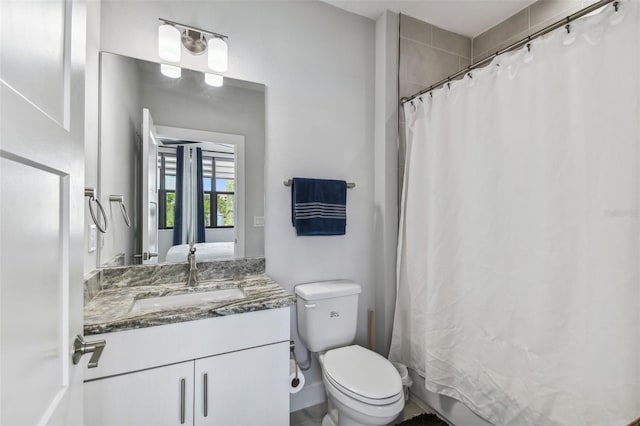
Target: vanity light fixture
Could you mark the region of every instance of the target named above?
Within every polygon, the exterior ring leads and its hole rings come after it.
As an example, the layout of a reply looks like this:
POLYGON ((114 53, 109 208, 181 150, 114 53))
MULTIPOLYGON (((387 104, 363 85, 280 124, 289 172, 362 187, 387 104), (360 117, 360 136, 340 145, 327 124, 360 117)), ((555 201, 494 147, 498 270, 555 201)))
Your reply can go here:
POLYGON ((160 70, 163 75, 170 78, 180 78, 181 76, 181 68, 177 66, 173 65, 165 64, 160 64, 160 70))
POLYGON ((226 41, 228 37, 224 35, 204 30, 161 18, 159 18, 160 23, 159 27, 158 52, 160 57, 169 62, 179 62, 181 58, 181 47, 183 47, 189 52, 194 55, 200 55, 208 50, 208 67, 214 71, 219 72, 226 72, 228 63, 228 49, 226 41))
POLYGON ((205 83, 211 86, 215 87, 219 87, 223 86, 223 76, 215 74, 209 73, 205 73, 205 83))

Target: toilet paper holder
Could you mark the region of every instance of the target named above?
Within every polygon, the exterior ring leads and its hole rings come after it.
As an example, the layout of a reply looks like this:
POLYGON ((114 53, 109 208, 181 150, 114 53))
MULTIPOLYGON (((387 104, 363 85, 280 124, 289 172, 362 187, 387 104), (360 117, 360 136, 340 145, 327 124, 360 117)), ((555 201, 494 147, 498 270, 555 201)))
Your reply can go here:
POLYGON ((299 368, 297 363, 295 359, 295 352, 294 354, 295 348, 295 344, 293 340, 291 340, 290 343, 290 358, 294 361, 295 369, 295 376, 293 380, 291 382, 292 387, 296 387, 300 384, 300 380, 298 377, 298 370, 299 368))

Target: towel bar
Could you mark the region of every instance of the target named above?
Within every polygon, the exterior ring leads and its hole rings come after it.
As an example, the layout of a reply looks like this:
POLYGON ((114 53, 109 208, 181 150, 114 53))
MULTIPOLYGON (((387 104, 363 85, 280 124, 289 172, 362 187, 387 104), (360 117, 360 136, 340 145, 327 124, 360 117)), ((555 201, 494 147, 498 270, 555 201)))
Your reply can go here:
MULTIPOLYGON (((292 186, 293 182, 292 178, 287 180, 283 181, 284 186, 292 186)), ((351 182, 347 183, 347 188, 349 188, 350 189, 355 187, 357 185, 354 183, 351 182)))

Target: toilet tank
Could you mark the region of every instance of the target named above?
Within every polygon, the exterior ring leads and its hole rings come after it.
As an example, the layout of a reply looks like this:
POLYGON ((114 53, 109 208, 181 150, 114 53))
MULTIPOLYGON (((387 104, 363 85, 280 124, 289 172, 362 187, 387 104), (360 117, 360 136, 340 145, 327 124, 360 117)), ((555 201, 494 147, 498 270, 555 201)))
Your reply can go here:
POLYGON ((358 296, 361 291, 361 287, 353 281, 347 280, 333 280, 301 284, 295 287, 295 292, 297 296, 297 310, 298 332, 300 337, 309 350, 313 352, 319 352, 351 344, 355 338, 357 326, 358 296))

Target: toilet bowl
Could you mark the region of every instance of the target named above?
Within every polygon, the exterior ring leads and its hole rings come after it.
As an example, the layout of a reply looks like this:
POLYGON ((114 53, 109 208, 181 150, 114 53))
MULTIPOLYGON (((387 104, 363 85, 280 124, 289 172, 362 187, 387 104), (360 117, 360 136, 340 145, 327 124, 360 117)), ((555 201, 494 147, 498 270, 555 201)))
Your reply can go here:
POLYGON ((386 425, 392 422, 401 412, 404 407, 404 396, 401 381, 398 372, 389 361, 381 356, 360 346, 353 345, 332 350, 319 355, 322 372, 323 380, 329 403, 329 412, 323 420, 323 426, 371 426, 386 425))
POLYGON ((302 340, 311 352, 317 353, 321 365, 323 381, 328 400, 329 412, 323 419, 323 426, 379 426, 391 423, 401 412, 404 407, 404 395, 400 375, 391 362, 374 352, 357 345, 352 344, 355 338, 357 326, 358 297, 362 287, 350 280, 336 280, 304 284, 295 287, 298 325, 298 332, 302 340))

